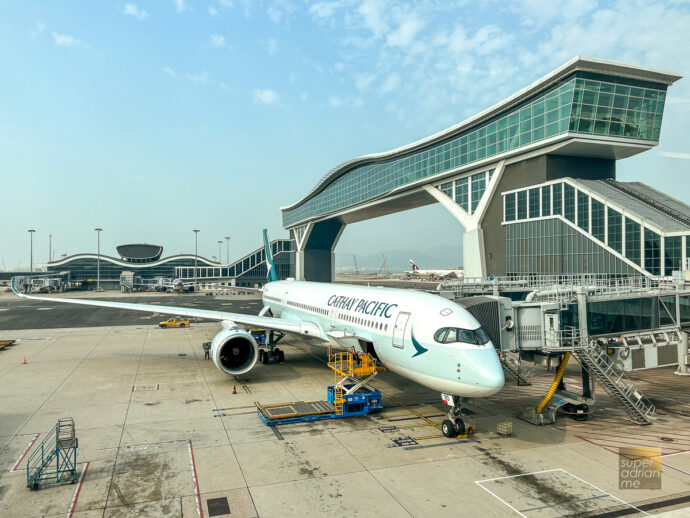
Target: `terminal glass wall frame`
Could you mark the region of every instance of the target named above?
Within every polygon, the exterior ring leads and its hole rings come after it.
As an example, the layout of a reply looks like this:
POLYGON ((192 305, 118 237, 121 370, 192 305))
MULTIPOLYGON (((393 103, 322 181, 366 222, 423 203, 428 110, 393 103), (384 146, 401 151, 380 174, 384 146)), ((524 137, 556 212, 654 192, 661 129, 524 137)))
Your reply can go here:
MULTIPOLYGON (((571 134, 601 135, 637 140, 658 141, 666 95, 666 85, 590 73, 578 72, 511 109, 468 130, 400 156, 355 166, 333 180, 320 191, 293 208, 283 211, 283 225, 289 227, 308 219, 326 214, 370 200, 404 185, 514 150, 560 135, 571 134)), ((329 172, 314 190, 329 180, 329 172)))
POLYGON ((671 275, 673 271, 678 271, 682 269, 682 236, 664 237, 664 263, 665 275, 671 275))

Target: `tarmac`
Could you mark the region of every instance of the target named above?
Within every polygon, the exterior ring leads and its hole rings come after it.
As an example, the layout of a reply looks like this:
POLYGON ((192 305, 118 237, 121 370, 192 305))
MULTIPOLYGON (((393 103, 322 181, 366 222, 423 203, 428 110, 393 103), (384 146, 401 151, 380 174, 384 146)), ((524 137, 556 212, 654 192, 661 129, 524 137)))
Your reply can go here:
MULTIPOLYGON (((334 375, 326 366, 326 350, 295 341, 281 343, 287 363, 259 365, 239 380, 225 375, 203 356, 201 345, 221 329, 218 323, 193 323, 189 328, 159 329, 157 314, 128 313, 31 301, 3 296, 0 300, 0 339, 15 339, 17 343, 0 350, 0 517, 146 517, 436 516, 690 516, 690 447, 688 379, 672 375, 672 368, 638 372, 631 376, 658 408, 654 424, 644 427, 634 426, 598 385, 593 415, 582 423, 560 415, 555 425, 537 427, 515 418, 516 409, 539 402, 555 374, 537 368, 530 387, 517 387, 510 379, 501 393, 467 406, 466 422, 478 430, 466 439, 446 439, 437 428, 446 413, 438 394, 386 371, 379 374, 372 384, 384 394, 384 410, 370 416, 268 427, 256 415, 255 400, 265 404, 323 400, 334 375), (78 481, 35 491, 26 488, 26 460, 60 417, 74 417, 78 441, 78 481), (619 489, 620 447, 660 448, 661 489, 619 489), (506 437, 496 433, 498 423, 511 418, 514 433, 506 437)), ((177 302, 237 311, 259 312, 259 300, 176 296, 177 302)), ((580 384, 577 368, 568 369, 565 382, 572 391, 580 384)))

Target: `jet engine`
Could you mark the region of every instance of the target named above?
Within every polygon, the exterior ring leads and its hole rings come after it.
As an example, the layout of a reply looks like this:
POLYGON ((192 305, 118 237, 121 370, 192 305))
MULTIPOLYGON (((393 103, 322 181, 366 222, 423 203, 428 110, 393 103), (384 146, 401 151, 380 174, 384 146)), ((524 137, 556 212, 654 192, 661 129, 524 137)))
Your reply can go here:
POLYGON ((219 332, 214 338, 211 345, 211 356, 214 363, 218 369, 230 375, 241 375, 251 370, 257 362, 258 358, 258 344, 248 331, 236 327, 229 329, 225 329, 219 332))

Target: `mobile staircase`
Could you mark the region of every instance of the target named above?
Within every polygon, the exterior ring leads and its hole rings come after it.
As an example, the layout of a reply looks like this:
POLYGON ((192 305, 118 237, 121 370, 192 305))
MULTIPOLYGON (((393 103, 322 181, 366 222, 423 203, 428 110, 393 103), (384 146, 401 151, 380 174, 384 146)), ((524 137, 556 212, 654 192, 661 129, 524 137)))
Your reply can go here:
POLYGON ((73 417, 60 418, 54 427, 28 459, 26 471, 27 477, 27 487, 33 490, 37 490, 45 486, 57 484, 68 481, 73 484, 77 481, 76 460, 77 456, 78 440, 75 434, 75 427, 73 417))
POLYGON ((529 379, 533 374, 533 369, 523 366, 518 353, 506 352, 501 359, 501 362, 504 372, 516 380, 518 386, 531 386, 529 379))
POLYGON ((594 343, 573 348, 573 353, 584 367, 601 382, 606 391, 613 397, 620 402, 632 421, 640 425, 651 424, 650 417, 655 411, 655 406, 640 392, 632 381, 623 372, 616 368, 608 356, 606 349, 594 343))

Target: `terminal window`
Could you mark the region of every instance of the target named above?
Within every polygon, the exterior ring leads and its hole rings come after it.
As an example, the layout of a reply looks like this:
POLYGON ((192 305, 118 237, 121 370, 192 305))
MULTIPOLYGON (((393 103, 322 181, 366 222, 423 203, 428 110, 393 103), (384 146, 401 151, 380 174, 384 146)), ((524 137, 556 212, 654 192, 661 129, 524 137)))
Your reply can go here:
POLYGON ((682 256, 682 236, 674 236, 664 238, 664 259, 665 275, 671 275, 673 271, 681 270, 682 256))
POLYGON ((552 186, 548 185, 541 188, 541 198, 542 214, 541 212, 542 217, 549 216, 551 215, 551 187, 552 186))
POLYGON ((619 253, 622 253, 622 244, 623 240, 622 229, 622 215, 612 208, 608 208, 608 246, 610 247, 619 253))
POLYGON ((516 212, 516 207, 515 203, 516 197, 516 193, 510 193, 505 196, 505 208, 504 221, 508 222, 515 220, 516 212))
POLYGON ((641 266, 641 225, 626 217, 625 222, 625 257, 641 266))
POLYGON ((566 219, 574 223, 575 221, 575 188, 567 183, 564 186, 564 215, 566 219))

